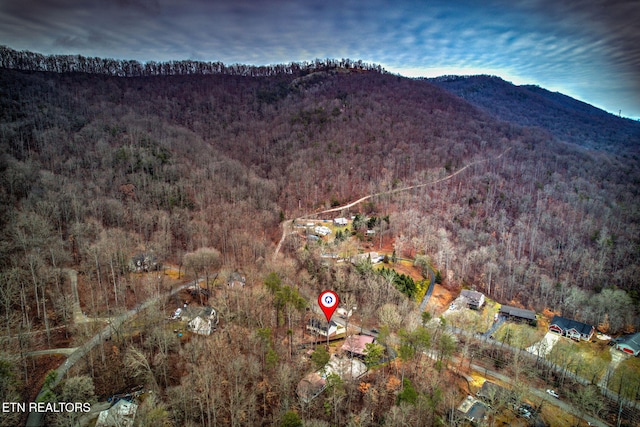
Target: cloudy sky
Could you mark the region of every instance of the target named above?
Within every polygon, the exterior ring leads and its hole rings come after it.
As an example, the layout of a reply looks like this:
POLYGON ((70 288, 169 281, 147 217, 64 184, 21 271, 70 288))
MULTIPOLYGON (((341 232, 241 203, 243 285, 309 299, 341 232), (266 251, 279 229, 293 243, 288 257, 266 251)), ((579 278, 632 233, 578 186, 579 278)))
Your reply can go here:
POLYGON ((569 95, 616 114, 621 110, 623 116, 640 118, 640 2, 636 0, 405 0, 335 0, 9 0, 0 3, 0 45, 47 54, 75 54, 123 59, 154 60, 188 59, 259 65, 326 58, 347 58, 380 64, 389 71, 408 76, 435 76, 445 74, 494 74, 516 84, 534 84, 569 95))

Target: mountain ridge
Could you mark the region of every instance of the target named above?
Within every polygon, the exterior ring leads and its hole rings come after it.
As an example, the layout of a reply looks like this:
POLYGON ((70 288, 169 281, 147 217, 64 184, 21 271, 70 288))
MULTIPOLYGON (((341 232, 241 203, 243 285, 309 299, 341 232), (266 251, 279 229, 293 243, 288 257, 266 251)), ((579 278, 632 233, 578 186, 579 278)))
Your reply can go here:
POLYGON ((426 80, 466 100, 499 119, 525 126, 539 127, 547 130, 560 140, 592 149, 601 149, 614 152, 621 151, 637 152, 640 139, 640 123, 631 119, 620 117, 559 92, 553 92, 535 85, 515 85, 497 76, 478 75, 476 76, 443 76, 426 80))

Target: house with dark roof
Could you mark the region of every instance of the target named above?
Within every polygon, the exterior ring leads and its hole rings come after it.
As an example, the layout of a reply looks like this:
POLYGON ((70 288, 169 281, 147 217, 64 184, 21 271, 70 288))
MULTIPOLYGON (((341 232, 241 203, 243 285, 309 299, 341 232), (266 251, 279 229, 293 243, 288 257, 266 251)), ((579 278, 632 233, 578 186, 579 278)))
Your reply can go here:
POLYGON ((595 326, 590 325, 560 316, 554 316, 549 325, 549 331, 578 341, 583 340, 590 340, 595 332, 595 326))
POLYGON ((510 306, 502 305, 498 313, 510 320, 516 321, 527 322, 530 324, 535 324, 536 320, 536 314, 534 311, 510 306))
POLYGON ((638 333, 623 336, 615 340, 615 348, 626 353, 636 356, 640 356, 640 332, 636 332, 638 333))
POLYGON ((461 403, 458 407, 457 410, 465 419, 469 421, 474 425, 481 424, 485 421, 488 408, 484 403, 476 399, 472 396, 468 395, 461 403))
POLYGON ((500 401, 504 403, 515 401, 514 395, 512 391, 490 381, 485 381, 482 386, 480 390, 475 394, 484 400, 491 405, 495 403, 500 401))
POLYGON ((479 292, 471 290, 462 290, 461 297, 463 297, 469 308, 473 309, 477 309, 481 308, 485 301, 485 298, 483 294, 479 292))

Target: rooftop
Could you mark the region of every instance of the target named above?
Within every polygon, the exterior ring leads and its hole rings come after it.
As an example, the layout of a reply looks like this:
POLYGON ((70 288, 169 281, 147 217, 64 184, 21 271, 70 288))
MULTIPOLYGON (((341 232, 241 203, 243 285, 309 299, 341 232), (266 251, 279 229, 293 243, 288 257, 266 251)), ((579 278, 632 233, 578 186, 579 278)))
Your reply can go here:
POLYGON ((374 337, 366 335, 350 335, 345 341, 341 348, 344 351, 350 352, 354 354, 362 356, 366 355, 366 344, 370 344, 374 342, 374 337))
POLYGON ((507 315, 521 318, 531 320, 536 320, 536 315, 534 311, 510 306, 502 305, 500 309, 500 313, 507 314, 507 315))
POLYGON ((486 413, 487 409, 486 405, 481 402, 472 396, 468 395, 461 403, 457 409, 463 414, 464 414, 465 418, 471 421, 481 420, 485 418, 486 413))
POLYGON ((556 325, 565 330, 575 329, 578 332, 585 335, 589 335, 593 328, 593 326, 571 319, 555 315, 549 325, 556 325))
POLYGON ((622 336, 614 341, 618 344, 624 344, 634 349, 639 350, 640 350, 640 332, 638 332, 633 334, 622 336))
POLYGON ((463 289, 460 295, 467 299, 470 302, 475 304, 479 304, 484 295, 478 291, 468 290, 464 290, 463 289))

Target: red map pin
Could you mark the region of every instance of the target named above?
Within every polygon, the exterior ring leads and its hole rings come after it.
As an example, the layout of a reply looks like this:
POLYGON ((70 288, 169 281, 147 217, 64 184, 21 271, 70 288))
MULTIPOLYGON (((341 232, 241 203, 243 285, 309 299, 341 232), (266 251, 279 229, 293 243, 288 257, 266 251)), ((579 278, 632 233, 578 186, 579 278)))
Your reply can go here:
POLYGON ((329 290, 325 290, 319 295, 318 299, 318 303, 321 309, 325 315, 328 323, 337 308, 339 303, 338 295, 334 292, 329 290))

